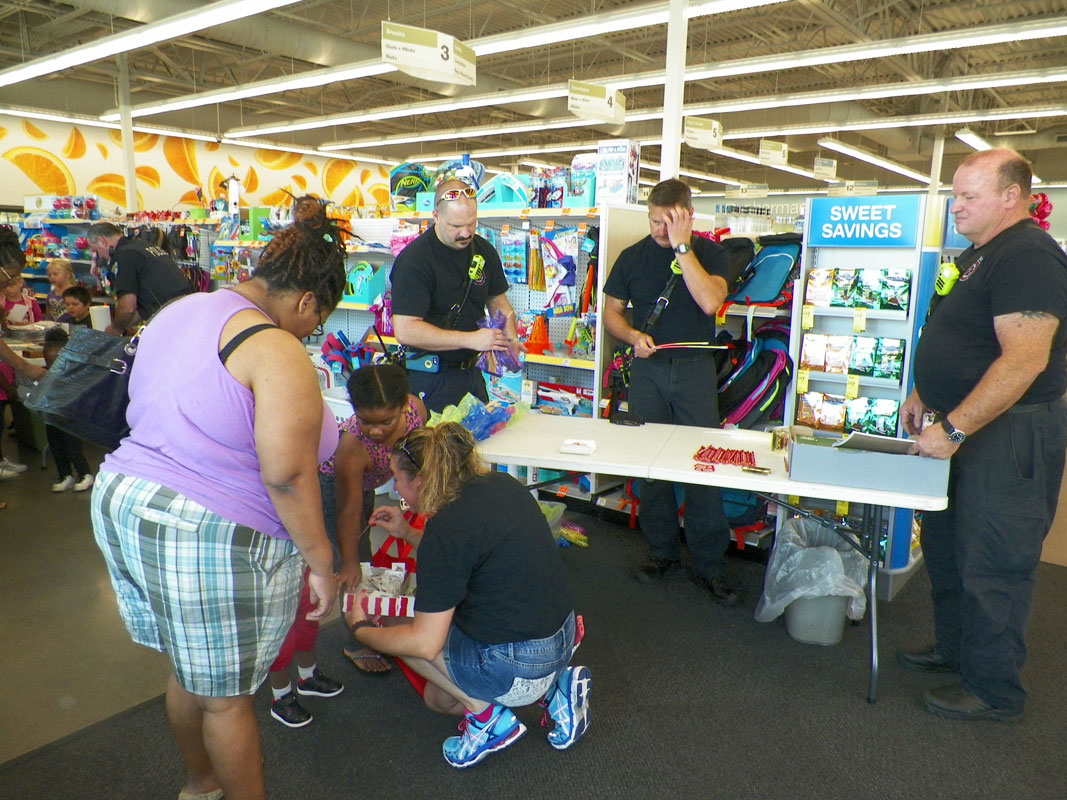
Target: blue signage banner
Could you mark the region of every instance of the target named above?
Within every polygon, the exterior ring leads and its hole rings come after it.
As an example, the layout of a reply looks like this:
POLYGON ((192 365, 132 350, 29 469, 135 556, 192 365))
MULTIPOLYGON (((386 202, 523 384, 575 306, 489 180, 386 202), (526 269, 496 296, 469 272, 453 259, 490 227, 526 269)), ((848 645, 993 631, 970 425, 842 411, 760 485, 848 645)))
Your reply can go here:
POLYGON ((882 196, 843 198, 816 198, 812 200, 808 235, 805 245, 809 247, 892 248, 915 248, 918 242, 921 199, 919 195, 882 196))
POLYGON ((954 216, 950 213, 953 201, 950 197, 945 209, 945 220, 943 242, 944 249, 957 249, 964 250, 970 246, 971 242, 956 231, 954 220, 954 216))

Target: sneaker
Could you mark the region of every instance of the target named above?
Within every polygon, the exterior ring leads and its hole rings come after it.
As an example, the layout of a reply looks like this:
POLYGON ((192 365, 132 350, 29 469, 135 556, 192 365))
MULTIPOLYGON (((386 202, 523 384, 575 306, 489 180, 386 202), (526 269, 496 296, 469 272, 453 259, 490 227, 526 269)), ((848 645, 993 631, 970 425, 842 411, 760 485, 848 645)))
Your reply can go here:
POLYGON ((5 464, 0 463, 0 480, 7 480, 19 476, 21 473, 4 465, 5 464))
POLYGON ((94 476, 91 474, 86 474, 78 481, 73 485, 72 490, 75 492, 80 492, 85 491, 92 487, 94 483, 94 476))
POLYGON ((541 725, 547 726, 549 717, 555 724, 553 729, 546 735, 551 746, 558 750, 565 750, 572 746, 584 735, 589 725, 589 710, 588 701, 591 688, 591 674, 588 668, 582 666, 565 668, 555 683, 547 702, 541 701, 546 710, 541 725))
POLYGON ((344 688, 341 683, 326 676, 316 668, 313 674, 310 678, 298 681, 296 690, 299 695, 309 695, 323 697, 333 697, 343 692, 344 688))
POLYGON ((0 459, 0 468, 5 468, 9 470, 12 470, 17 473, 22 473, 27 471, 28 467, 27 465, 15 462, 7 458, 0 459))
POLYGON ((305 726, 313 721, 313 715, 300 704, 296 695, 291 691, 281 698, 273 701, 269 712, 273 718, 290 728, 299 728, 305 726))
POLYGON ((740 597, 737 591, 728 585, 725 577, 719 576, 709 578, 693 573, 691 576, 694 583, 708 591, 713 601, 723 606, 732 607, 738 605, 740 597))
POLYGON ((489 754, 503 749, 514 743, 525 734, 526 728, 507 707, 493 704, 491 717, 486 723, 479 723, 469 711, 459 723, 460 736, 449 737, 443 744, 442 749, 445 760, 453 767, 464 768, 477 764, 489 754))
POLYGON ((51 491, 57 493, 68 491, 75 485, 75 478, 69 475, 68 476, 51 485, 51 491))
POLYGON ((653 556, 638 569, 634 576, 637 581, 644 584, 650 584, 659 582, 681 572, 681 561, 666 559, 653 556))

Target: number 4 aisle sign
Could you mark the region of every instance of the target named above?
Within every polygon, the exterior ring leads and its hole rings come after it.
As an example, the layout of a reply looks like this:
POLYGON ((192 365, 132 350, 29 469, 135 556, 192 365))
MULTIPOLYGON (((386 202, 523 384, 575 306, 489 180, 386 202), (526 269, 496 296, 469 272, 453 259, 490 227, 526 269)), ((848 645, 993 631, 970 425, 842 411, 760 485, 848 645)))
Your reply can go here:
POLYGON ((383 61, 412 76, 437 82, 465 85, 476 85, 476 58, 473 50, 453 37, 436 31, 382 21, 381 47, 383 61))
POLYGON ((572 80, 568 81, 568 111, 576 116, 586 119, 601 120, 621 124, 625 119, 625 96, 619 91, 612 92, 606 86, 572 80))

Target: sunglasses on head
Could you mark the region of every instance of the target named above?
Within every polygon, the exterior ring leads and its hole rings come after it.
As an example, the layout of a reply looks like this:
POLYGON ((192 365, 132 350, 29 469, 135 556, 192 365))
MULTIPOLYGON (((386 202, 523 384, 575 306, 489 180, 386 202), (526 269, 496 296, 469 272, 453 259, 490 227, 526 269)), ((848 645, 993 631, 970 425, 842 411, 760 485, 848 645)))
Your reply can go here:
POLYGON ((476 197, 476 191, 471 187, 465 187, 461 189, 446 190, 441 196, 441 200, 446 201, 451 201, 463 197, 472 199, 476 197))
POLYGON ((396 442, 394 448, 404 454, 411 462, 415 466, 417 470, 421 468, 418 461, 407 445, 407 440, 406 437, 396 442))

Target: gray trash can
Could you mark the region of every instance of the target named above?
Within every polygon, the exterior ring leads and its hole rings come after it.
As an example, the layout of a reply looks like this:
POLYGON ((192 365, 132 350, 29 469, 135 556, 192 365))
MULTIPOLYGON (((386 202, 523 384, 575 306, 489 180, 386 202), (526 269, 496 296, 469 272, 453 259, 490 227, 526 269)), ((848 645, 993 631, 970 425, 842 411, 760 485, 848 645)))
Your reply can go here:
POLYGON ((867 559, 834 531, 814 520, 796 518, 786 521, 778 532, 766 570, 763 593, 756 607, 755 619, 767 623, 785 612, 787 630, 792 638, 800 642, 825 645, 837 644, 842 638, 846 617, 857 620, 864 616, 866 603, 864 588, 867 572, 867 559))

